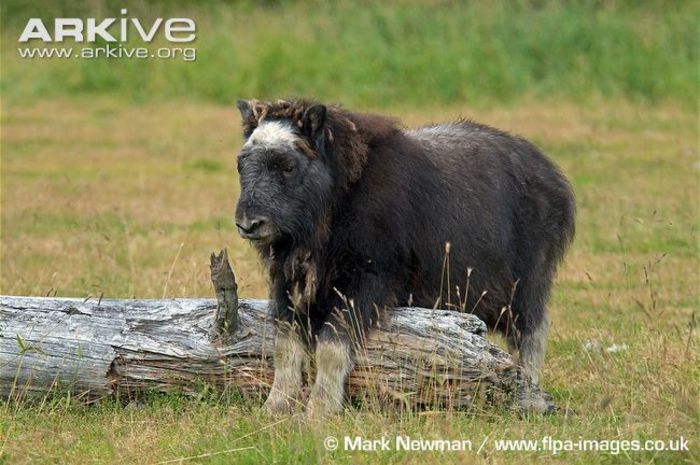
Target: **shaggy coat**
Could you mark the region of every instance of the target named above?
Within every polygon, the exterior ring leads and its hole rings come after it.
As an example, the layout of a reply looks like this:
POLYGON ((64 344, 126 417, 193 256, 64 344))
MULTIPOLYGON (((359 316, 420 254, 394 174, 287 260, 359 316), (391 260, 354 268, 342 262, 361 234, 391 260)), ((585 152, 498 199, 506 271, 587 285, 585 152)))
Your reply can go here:
POLYGON ((513 350, 520 350, 523 365, 536 383, 548 327, 546 304, 556 269, 574 235, 574 200, 571 187, 557 167, 530 142, 490 127, 467 120, 406 130, 391 118, 352 112, 301 100, 273 102, 239 101, 247 141, 238 159, 241 190, 236 219, 241 235, 251 239, 268 267, 273 311, 279 320, 298 324, 311 347, 320 341, 358 341, 387 306, 440 307, 475 313, 493 329, 504 334, 513 350))

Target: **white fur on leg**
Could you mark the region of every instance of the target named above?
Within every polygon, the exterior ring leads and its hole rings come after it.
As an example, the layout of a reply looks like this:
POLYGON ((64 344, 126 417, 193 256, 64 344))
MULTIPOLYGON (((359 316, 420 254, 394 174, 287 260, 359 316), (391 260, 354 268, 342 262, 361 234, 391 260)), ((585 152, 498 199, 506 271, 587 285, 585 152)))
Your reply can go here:
POLYGON ((306 353, 306 349, 299 335, 298 327, 280 328, 277 334, 275 345, 274 364, 275 368, 273 385, 265 404, 265 408, 272 413, 289 413, 299 402, 302 385, 302 366, 306 353))
POLYGON ((539 379, 540 371, 544 361, 546 347, 549 330, 549 318, 545 316, 538 327, 530 333, 522 337, 519 344, 518 365, 520 366, 525 382, 525 388, 520 397, 519 404, 521 411, 535 413, 544 413, 550 410, 550 403, 543 397, 543 393, 539 388, 539 379))
POLYGON ((307 417, 316 418, 342 411, 345 392, 345 384, 353 365, 349 344, 340 342, 320 342, 316 349, 316 379, 307 406, 307 417))
POLYGON ((519 346, 519 352, 518 363, 527 379, 534 385, 538 385, 540 371, 543 364, 544 360, 549 329, 549 318, 545 316, 536 329, 529 334, 522 336, 519 346))

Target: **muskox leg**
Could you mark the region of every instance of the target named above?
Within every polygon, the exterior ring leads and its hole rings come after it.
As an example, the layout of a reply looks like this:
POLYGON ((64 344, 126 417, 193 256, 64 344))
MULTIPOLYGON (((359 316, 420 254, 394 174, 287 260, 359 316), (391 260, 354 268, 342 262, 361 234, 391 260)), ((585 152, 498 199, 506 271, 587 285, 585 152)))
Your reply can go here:
POLYGON ((327 317, 318 333, 315 356, 316 366, 316 379, 307 404, 307 416, 312 418, 343 411, 346 381, 353 367, 353 356, 364 347, 364 335, 370 327, 373 321, 378 321, 385 306, 391 305, 392 299, 387 298, 389 291, 389 281, 382 275, 375 273, 364 275, 358 273, 353 275, 351 282, 343 286, 347 294, 336 291, 338 298, 326 304, 333 309, 327 317), (380 301, 383 305, 379 306, 380 301))
POLYGON ((517 339, 517 346, 514 340, 510 345, 512 350, 517 348, 518 356, 518 363, 525 378, 530 384, 538 385, 540 372, 544 360, 549 330, 549 317, 545 314, 534 326, 519 333, 517 339))
POLYGON ((362 322, 364 318, 356 312, 356 307, 351 303, 341 310, 336 307, 320 329, 315 353, 316 369, 316 377, 307 406, 307 416, 311 418, 324 416, 330 414, 341 412, 343 408, 345 393, 345 385, 349 374, 353 367, 353 347, 362 343, 362 322))
POLYGON ((282 322, 277 331, 274 352, 274 380, 268 397, 265 403, 265 408, 272 413, 288 413, 296 406, 300 405, 299 401, 302 387, 302 367, 306 354, 306 347, 301 338, 298 325, 282 322))
POLYGON ((549 319, 545 314, 535 325, 519 333, 517 344, 511 341, 511 352, 517 345, 518 363, 522 374, 523 382, 522 389, 518 394, 518 409, 524 413, 548 413, 556 409, 551 400, 545 397, 545 393, 539 388, 539 376, 544 359, 549 327, 549 319))
POLYGON ((315 418, 342 411, 345 393, 345 384, 348 376, 353 367, 351 345, 343 339, 335 338, 330 340, 320 340, 316 348, 316 378, 307 406, 307 414, 309 418, 315 418))
POLYGON ((513 304, 516 311, 514 324, 516 329, 508 334, 509 345, 512 353, 517 353, 517 362, 523 376, 524 384, 519 400, 520 409, 525 412, 532 412, 543 413, 552 409, 552 404, 545 399, 539 387, 541 369, 544 361, 549 329, 549 319, 546 307, 554 269, 547 270, 543 264, 534 271, 542 271, 528 276, 520 282, 520 286, 516 292, 516 300, 513 304))

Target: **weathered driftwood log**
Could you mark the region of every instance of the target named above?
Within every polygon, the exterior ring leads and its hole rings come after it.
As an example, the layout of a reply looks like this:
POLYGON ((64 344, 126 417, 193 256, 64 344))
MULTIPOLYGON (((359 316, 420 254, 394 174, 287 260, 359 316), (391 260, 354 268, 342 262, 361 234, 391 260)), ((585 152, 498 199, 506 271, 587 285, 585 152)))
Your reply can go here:
MULTIPOLYGON (((203 383, 234 389, 248 395, 263 396, 272 381, 273 323, 266 312, 267 301, 237 298, 234 278, 224 253, 212 257, 212 280, 219 299, 110 300, 0 296, 0 393, 3 399, 45 394, 66 389, 87 399, 96 399, 116 393, 132 395, 149 391, 200 392, 203 383)), ((356 366, 348 381, 348 393, 355 399, 373 396, 398 400, 408 406, 467 406, 480 391, 496 394, 498 399, 514 399, 525 388, 509 354, 487 340, 485 324, 472 314, 416 308, 398 308, 389 311, 385 321, 369 335, 365 346, 356 357, 356 366)))

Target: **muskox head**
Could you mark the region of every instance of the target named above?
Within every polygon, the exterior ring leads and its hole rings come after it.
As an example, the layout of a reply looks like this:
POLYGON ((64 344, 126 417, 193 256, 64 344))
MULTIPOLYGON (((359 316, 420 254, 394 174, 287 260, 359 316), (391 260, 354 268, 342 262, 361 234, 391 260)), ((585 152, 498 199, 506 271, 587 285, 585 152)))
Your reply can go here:
POLYGON ((333 191, 335 182, 332 167, 326 152, 326 127, 327 107, 320 104, 278 102, 273 104, 264 102, 239 100, 237 105, 241 113, 246 141, 238 157, 237 166, 240 182, 240 196, 236 211, 235 221, 240 235, 262 246, 286 239, 301 240, 311 234, 333 191))

